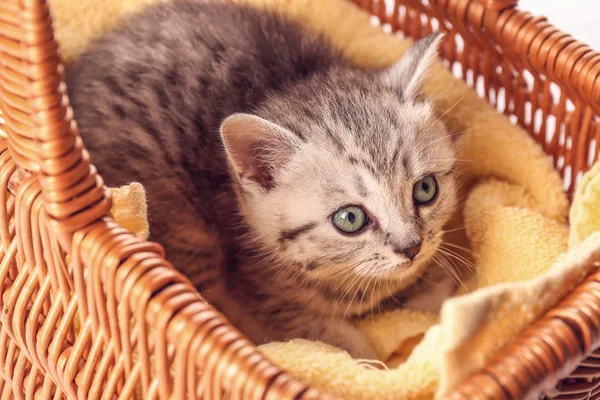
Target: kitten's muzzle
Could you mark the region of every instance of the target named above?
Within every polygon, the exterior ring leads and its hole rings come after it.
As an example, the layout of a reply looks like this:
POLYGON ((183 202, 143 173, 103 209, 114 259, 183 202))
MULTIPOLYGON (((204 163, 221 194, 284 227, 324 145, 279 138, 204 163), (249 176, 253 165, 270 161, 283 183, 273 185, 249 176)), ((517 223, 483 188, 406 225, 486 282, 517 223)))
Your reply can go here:
POLYGON ((408 258, 409 260, 413 260, 416 255, 420 252, 422 241, 420 241, 415 244, 411 245, 410 247, 404 248, 398 248, 394 249, 394 252, 398 254, 402 254, 408 258))

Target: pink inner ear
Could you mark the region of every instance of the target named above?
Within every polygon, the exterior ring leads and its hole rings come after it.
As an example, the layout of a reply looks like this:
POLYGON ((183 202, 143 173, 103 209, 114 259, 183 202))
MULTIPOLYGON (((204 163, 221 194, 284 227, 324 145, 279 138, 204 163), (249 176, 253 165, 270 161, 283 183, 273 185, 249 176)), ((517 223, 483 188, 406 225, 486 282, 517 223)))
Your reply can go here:
POLYGON ((272 186, 272 179, 269 156, 268 143, 269 139, 274 140, 268 136, 265 138, 265 127, 261 126, 254 121, 244 122, 234 125, 232 129, 227 131, 224 140, 230 156, 233 162, 239 176, 247 178, 256 182, 267 189, 272 186))
POLYGON ((266 139, 254 137, 250 134, 245 137, 240 139, 245 142, 244 145, 245 150, 241 152, 240 156, 243 160, 240 160, 242 169, 242 175, 258 183, 267 189, 272 188, 272 176, 269 165, 268 155, 268 151, 266 147, 266 139))
POLYGON ((280 167, 288 158, 294 138, 292 134, 281 127, 258 117, 250 115, 237 114, 230 117, 225 120, 221 128, 221 134, 229 157, 238 175, 256 182, 267 189, 273 187, 273 170, 280 167))

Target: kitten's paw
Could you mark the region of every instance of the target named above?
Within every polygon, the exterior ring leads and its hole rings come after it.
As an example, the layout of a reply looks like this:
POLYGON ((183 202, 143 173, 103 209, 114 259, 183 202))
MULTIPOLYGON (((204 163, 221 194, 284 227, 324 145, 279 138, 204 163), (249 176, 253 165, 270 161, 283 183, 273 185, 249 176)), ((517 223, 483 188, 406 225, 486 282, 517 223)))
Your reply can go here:
POLYGON ((378 357, 375 351, 365 338, 363 341, 359 341, 350 343, 346 346, 340 343, 340 347, 341 347, 350 354, 351 357, 358 360, 378 360, 378 357))
POLYGON ((441 280, 442 281, 432 283, 426 282, 421 286, 419 288, 419 293, 416 294, 405 300, 404 305, 405 308, 419 311, 435 313, 440 313, 443 303, 455 293, 457 289, 456 283, 448 276, 441 280))
POLYGON ((347 352, 355 359, 378 360, 378 356, 364 334, 359 331, 354 325, 346 321, 332 321, 325 323, 323 334, 319 339, 323 341, 339 347, 347 352))

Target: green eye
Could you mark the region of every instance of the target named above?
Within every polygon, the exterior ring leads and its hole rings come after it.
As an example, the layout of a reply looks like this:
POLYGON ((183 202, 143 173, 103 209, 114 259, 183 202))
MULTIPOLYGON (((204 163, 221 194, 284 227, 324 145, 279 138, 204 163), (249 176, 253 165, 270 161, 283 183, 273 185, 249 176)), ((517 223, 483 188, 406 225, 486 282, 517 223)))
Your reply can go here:
POLYGON ((368 222, 367 215, 362 208, 355 206, 349 206, 342 208, 332 215, 332 220, 333 224, 336 228, 345 233, 353 233, 357 232, 365 226, 368 222))
POLYGON ((433 176, 429 175, 422 178, 416 182, 413 188, 413 199, 416 205, 424 205, 430 202, 435 198, 437 191, 437 185, 436 181, 433 176))

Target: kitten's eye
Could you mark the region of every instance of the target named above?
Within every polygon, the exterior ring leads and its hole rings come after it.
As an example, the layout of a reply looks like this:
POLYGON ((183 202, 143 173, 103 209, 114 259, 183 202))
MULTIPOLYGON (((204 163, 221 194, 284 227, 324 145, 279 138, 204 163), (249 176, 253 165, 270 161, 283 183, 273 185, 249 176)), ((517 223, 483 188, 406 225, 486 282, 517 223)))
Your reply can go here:
POLYGON ((332 222, 336 228, 345 233, 353 233, 357 232, 365 226, 368 222, 367 215, 362 208, 355 206, 347 206, 337 211, 332 217, 332 222))
POLYGON ((435 198, 437 191, 437 185, 436 181, 434 177, 429 175, 422 178, 416 182, 413 188, 413 199, 416 205, 424 205, 430 202, 435 198))

